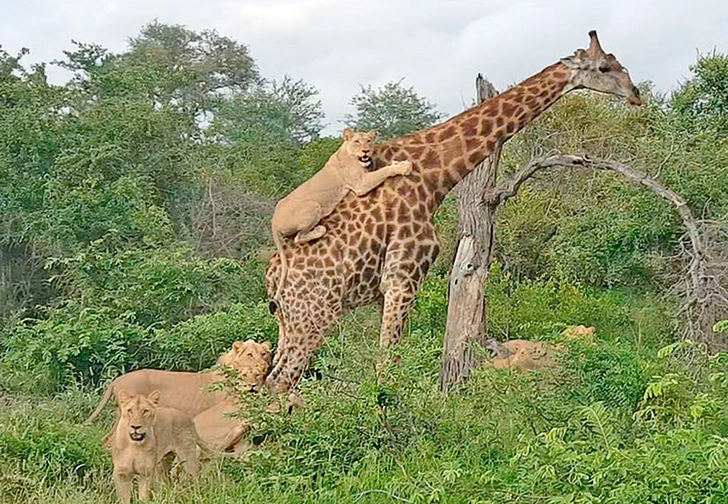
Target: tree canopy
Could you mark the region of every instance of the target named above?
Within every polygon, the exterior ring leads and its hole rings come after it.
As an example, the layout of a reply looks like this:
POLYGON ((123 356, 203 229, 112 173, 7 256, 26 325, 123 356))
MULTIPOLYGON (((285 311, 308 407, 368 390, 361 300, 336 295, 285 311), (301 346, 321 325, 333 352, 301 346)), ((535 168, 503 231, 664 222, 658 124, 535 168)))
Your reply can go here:
POLYGON ((406 88, 401 81, 390 82, 375 90, 371 85, 361 87, 361 91, 351 99, 350 104, 355 107, 356 111, 355 115, 346 115, 346 125, 356 130, 366 131, 375 129, 379 131, 382 138, 387 139, 395 138, 433 125, 445 116, 437 111, 436 107, 425 98, 418 95, 412 87, 406 88))

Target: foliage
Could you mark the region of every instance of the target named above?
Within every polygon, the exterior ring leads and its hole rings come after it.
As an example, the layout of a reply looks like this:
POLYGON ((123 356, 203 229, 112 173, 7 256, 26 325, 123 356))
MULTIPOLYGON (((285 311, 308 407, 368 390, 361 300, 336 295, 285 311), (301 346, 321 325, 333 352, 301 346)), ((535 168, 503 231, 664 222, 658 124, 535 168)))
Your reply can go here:
POLYGON ((672 95, 669 103, 670 107, 684 123, 689 130, 698 130, 704 128, 714 129, 718 133, 724 134, 728 133, 728 55, 714 52, 699 55, 696 63, 691 65, 690 69, 693 75, 676 90, 672 95))
POLYGON ((130 250, 120 253, 96 249, 73 257, 50 262, 48 268, 53 272, 50 281, 69 295, 64 303, 49 309, 40 316, 25 319, 11 327, 3 338, 1 366, 7 388, 42 391, 54 390, 78 383, 95 383, 125 371, 142 367, 193 369, 208 367, 234 340, 256 337, 274 340, 274 320, 267 313, 267 307, 257 301, 263 297, 262 264, 251 262, 243 264, 225 259, 208 260, 191 256, 189 250, 130 250))
POLYGON ((218 34, 213 30, 204 30, 198 33, 179 25, 162 24, 156 20, 143 26, 138 36, 130 38, 128 51, 121 54, 112 54, 98 45, 75 42, 76 51, 65 51, 66 60, 58 63, 63 67, 74 72, 74 82, 98 99, 121 94, 145 98, 156 105, 171 107, 194 118, 201 113, 213 111, 220 98, 226 94, 243 92, 260 82, 258 71, 245 45, 218 34))
MULTIPOLYGON (((268 313, 262 274, 269 256, 268 222, 276 199, 319 170, 342 139, 321 136, 324 115, 315 87, 289 76, 276 83, 261 76, 246 45, 213 32, 153 21, 118 54, 92 43, 77 42, 58 64, 72 71, 73 79, 62 86, 48 83, 44 65, 24 65, 25 49, 14 56, 0 49, 0 468, 0 499, 4 502, 116 502, 110 479, 110 458, 98 442, 110 425, 79 426, 99 400, 98 388, 121 373, 142 367, 194 370, 206 368, 237 339, 277 340, 277 323, 268 313)), ((728 419, 728 357, 676 339, 671 321, 676 309, 664 295, 663 275, 681 267, 673 260, 682 232, 680 220, 669 205, 609 174, 563 170, 540 174, 498 213, 496 261, 489 274, 487 313, 489 337, 539 339, 561 347, 557 368, 524 374, 486 368, 476 370, 466 387, 444 396, 436 389, 447 306, 447 274, 457 239, 457 216, 453 197, 447 198, 435 219, 443 251, 418 295, 403 344, 391 351, 402 363, 389 369, 385 386, 376 381, 378 310, 371 308, 351 313, 316 355, 300 387, 308 409, 281 416, 267 413, 268 394, 246 395, 241 415, 250 420, 249 440, 257 443, 247 460, 217 460, 207 464, 200 480, 160 489, 155 502, 656 502, 725 502, 728 419), (595 338, 566 342, 560 331, 577 323, 596 326, 595 338), (386 400, 390 431, 381 428, 377 407, 386 400)), ((501 161, 503 179, 535 157, 554 150, 615 159, 652 175, 686 197, 694 213, 722 223, 728 213, 728 144, 725 121, 726 56, 717 53, 699 56, 690 78, 669 96, 656 96, 648 84, 641 87, 649 106, 631 109, 608 97, 584 93, 568 96, 508 144, 501 161)), ((351 101, 357 112, 346 123, 358 129, 379 128, 385 138, 400 136, 442 119, 435 106, 399 81, 378 88, 364 87, 351 101)))
MULTIPOLYGON (((610 313, 621 313, 616 325, 600 327, 593 341, 561 342, 570 347, 556 370, 523 374, 485 368, 477 370, 466 389, 453 392, 445 401, 437 391, 437 374, 440 363, 439 305, 434 304, 442 282, 427 283, 425 291, 433 303, 418 303, 409 334, 398 350, 402 364, 391 369, 388 379, 390 432, 380 428, 376 406, 381 390, 376 381, 376 312, 361 313, 344 321, 341 338, 330 338, 313 363, 319 373, 309 375, 301 385, 307 408, 288 415, 273 415, 264 411, 270 397, 258 393, 248 397, 243 415, 252 420, 249 439, 261 443, 251 451, 249 461, 208 461, 198 482, 177 481, 176 486, 163 487, 154 498, 156 502, 279 501, 389 502, 400 499, 410 502, 532 502, 534 495, 547 502, 709 502, 724 498, 726 434, 724 374, 726 358, 695 355, 705 372, 677 389, 657 388, 651 375, 684 374, 684 360, 675 358, 683 347, 657 352, 667 335, 649 334, 647 346, 624 334, 638 319, 652 333, 663 327, 662 311, 640 313, 650 300, 633 296, 599 295, 574 286, 559 288, 530 281, 521 285, 511 279, 509 288, 493 295, 490 310, 495 313, 520 305, 525 293, 557 292, 550 311, 539 310, 545 327, 561 328, 560 312, 576 299, 610 313), (656 418, 639 414, 647 408, 667 405, 656 418)), ((6 501, 22 502, 31 496, 39 502, 113 502, 109 456, 101 450, 98 440, 108 426, 81 427, 77 425, 95 405, 98 397, 69 391, 57 398, 18 399, 0 412, 0 460, 6 501), (29 424, 25 417, 31 409, 38 412, 29 424)), ((234 326, 247 318, 254 328, 257 315, 242 307, 238 315, 215 322, 200 320, 192 325, 234 326)), ((513 327, 526 327, 530 317, 526 305, 513 313, 513 327)), ((179 325, 169 333, 179 335, 188 332, 179 325)), ((193 341, 184 336, 177 352, 193 341)), ((573 316, 588 315, 594 307, 573 316)), ((557 331, 547 336, 557 342, 557 331)))
MULTIPOLYGON (((674 253, 676 243, 684 231, 674 207, 643 188, 631 185, 610 173, 596 173, 570 168, 540 174, 512 200, 499 210, 495 256, 515 275, 533 278, 544 274, 598 286, 629 285, 654 286, 673 267, 666 258, 674 253)), ((618 160, 661 181, 687 199, 694 214, 722 222, 728 213, 728 175, 725 162, 728 151, 726 140, 700 130, 692 130, 687 134, 673 113, 647 89, 643 90, 649 104, 639 109, 628 108, 608 97, 591 94, 566 96, 548 113, 506 145, 502 161, 502 179, 524 166, 534 156, 541 156, 548 152, 587 153, 592 156, 618 160)))
POLYGON ((284 144, 290 147, 299 147, 303 144, 317 138, 322 128, 323 115, 321 102, 315 99, 319 91, 301 80, 295 81, 287 75, 280 83, 274 81, 258 88, 249 94, 225 101, 221 109, 215 116, 212 131, 223 135, 226 140, 250 146, 284 144))
POLYGON ((199 315, 166 328, 136 324, 129 313, 114 315, 102 308, 87 308, 82 310, 73 303, 43 320, 27 320, 6 335, 2 346, 3 358, 0 362, 0 388, 16 391, 39 393, 47 393, 82 384, 94 385, 134 369, 146 368, 188 370, 200 370, 212 366, 220 354, 229 349, 233 341, 250 338, 275 341, 276 325, 267 312, 267 304, 237 304, 209 315, 199 315))
POLYGON ((363 131, 378 130, 382 138, 389 139, 405 135, 412 132, 429 127, 443 118, 443 114, 437 111, 434 105, 416 93, 413 87, 408 88, 402 85, 402 80, 395 82, 390 82, 378 89, 373 89, 371 85, 365 87, 361 86, 360 92, 351 99, 350 104, 356 108, 356 116, 346 115, 346 125, 354 129, 363 131))
POLYGON ((721 332, 728 332, 728 320, 723 320, 716 323, 714 329, 713 329, 716 333, 721 332))
POLYGON ((110 457, 99 441, 101 433, 90 431, 78 425, 82 419, 73 415, 74 407, 84 403, 84 398, 77 394, 65 394, 54 409, 33 407, 33 403, 22 399, 15 399, 8 408, 4 408, 0 420, 0 458, 3 462, 3 470, 0 474, 0 499, 4 502, 31 502, 46 488, 70 484, 85 487, 102 478, 104 470, 110 463, 110 457))

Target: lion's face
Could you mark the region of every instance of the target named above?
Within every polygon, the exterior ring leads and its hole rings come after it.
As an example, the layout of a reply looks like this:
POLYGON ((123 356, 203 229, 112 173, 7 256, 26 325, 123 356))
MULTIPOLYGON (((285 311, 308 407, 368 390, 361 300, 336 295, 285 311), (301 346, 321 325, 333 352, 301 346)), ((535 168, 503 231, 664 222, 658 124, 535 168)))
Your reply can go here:
POLYGON ((246 341, 238 341, 234 342, 230 351, 220 356, 217 362, 220 365, 226 365, 238 371, 242 379, 248 384, 252 386, 257 386, 262 385, 271 363, 271 359, 270 342, 258 343, 250 339, 246 341))
POLYGON ((372 163, 371 155, 374 145, 374 141, 378 135, 378 131, 371 131, 363 133, 354 131, 346 127, 343 133, 344 142, 342 148, 350 155, 354 157, 365 167, 369 167, 372 163))
POLYGON ((119 421, 121 427, 125 429, 132 442, 141 442, 145 440, 154 421, 160 396, 160 392, 156 389, 148 396, 140 395, 131 395, 124 391, 120 391, 118 395, 119 406, 121 413, 119 421))

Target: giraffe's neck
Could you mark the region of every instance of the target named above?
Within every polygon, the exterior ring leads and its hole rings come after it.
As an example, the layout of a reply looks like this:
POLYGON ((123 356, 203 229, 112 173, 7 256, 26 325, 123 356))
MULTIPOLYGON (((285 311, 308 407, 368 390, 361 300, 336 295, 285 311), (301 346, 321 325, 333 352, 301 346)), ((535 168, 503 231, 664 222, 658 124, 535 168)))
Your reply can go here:
POLYGON ((508 90, 477 106, 458 115, 443 123, 394 141, 394 147, 415 153, 425 145, 426 149, 417 162, 422 174, 422 181, 427 191, 432 192, 436 205, 466 175, 491 154, 498 143, 506 141, 553 104, 570 89, 569 82, 570 71, 561 63, 556 63, 508 90))

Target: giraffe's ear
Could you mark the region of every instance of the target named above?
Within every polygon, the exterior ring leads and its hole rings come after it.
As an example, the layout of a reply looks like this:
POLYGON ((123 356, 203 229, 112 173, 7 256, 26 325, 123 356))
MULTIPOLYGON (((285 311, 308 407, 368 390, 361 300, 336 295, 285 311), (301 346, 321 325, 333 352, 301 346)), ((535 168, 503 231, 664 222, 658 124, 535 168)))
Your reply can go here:
POLYGON ((372 130, 367 133, 368 140, 374 141, 379 135, 379 132, 376 130, 372 130))
POLYGON ((584 70, 590 68, 590 63, 589 58, 586 51, 582 49, 578 49, 573 55, 566 57, 560 59, 561 63, 571 69, 577 69, 584 70))
POLYGON ((348 128, 345 128, 343 131, 343 138, 346 142, 347 141, 352 137, 354 133, 352 129, 348 128))

